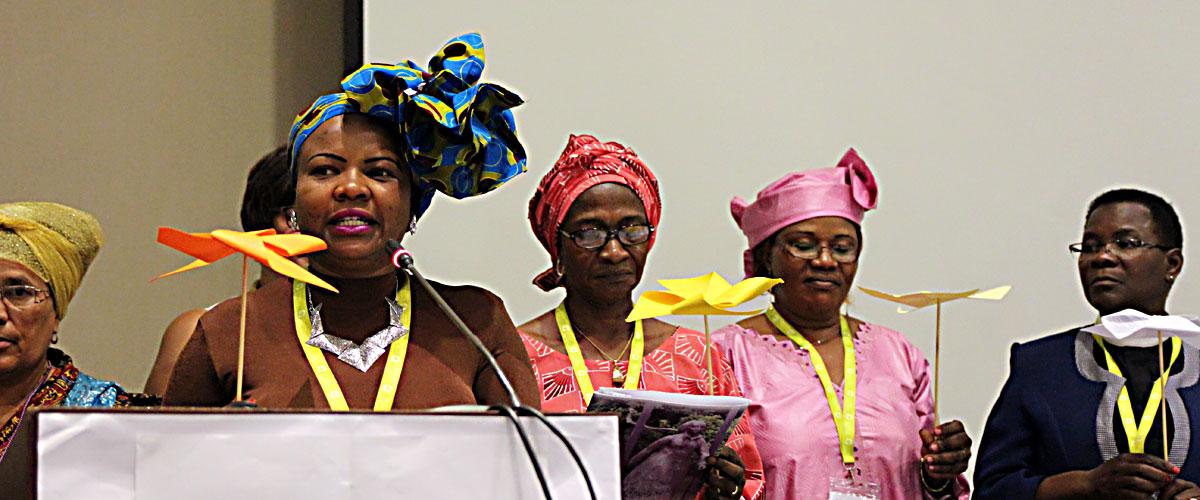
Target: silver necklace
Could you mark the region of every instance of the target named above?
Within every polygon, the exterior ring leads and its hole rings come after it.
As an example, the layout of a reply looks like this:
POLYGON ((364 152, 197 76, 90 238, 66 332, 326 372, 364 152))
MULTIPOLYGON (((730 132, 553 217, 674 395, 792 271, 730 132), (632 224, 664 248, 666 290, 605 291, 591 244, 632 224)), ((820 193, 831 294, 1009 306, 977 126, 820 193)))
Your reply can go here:
POLYGON ((393 342, 409 333, 402 323, 403 308, 395 302, 393 297, 384 298, 389 310, 389 324, 383 329, 370 336, 360 344, 325 332, 320 311, 321 305, 313 306, 310 287, 306 285, 306 299, 312 326, 312 331, 307 344, 335 354, 337 358, 362 372, 366 372, 386 351, 393 342))

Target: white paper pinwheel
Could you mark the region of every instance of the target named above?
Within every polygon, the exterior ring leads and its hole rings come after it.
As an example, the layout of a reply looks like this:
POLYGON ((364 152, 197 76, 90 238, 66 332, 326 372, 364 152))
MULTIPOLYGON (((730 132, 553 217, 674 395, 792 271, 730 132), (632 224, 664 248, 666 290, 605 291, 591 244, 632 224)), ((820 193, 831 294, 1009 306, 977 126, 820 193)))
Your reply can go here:
POLYGON ((859 286, 860 290, 872 296, 907 306, 912 309, 898 308, 898 312, 902 314, 926 307, 964 298, 982 300, 1002 300, 1011 289, 1010 284, 981 291, 977 289, 959 292, 937 292, 923 291, 900 295, 892 294, 859 286))
POLYGON ((958 292, 937 292, 923 291, 900 295, 892 294, 859 286, 860 290, 869 295, 889 301, 901 304, 910 308, 898 307, 897 312, 903 314, 932 305, 936 307, 934 365, 933 389, 934 419, 935 426, 940 423, 938 414, 941 329, 941 308, 944 303, 960 299, 972 299, 997 301, 1003 299, 1011 289, 1011 285, 1005 285, 981 291, 977 289, 958 292))
MULTIPOLYGON (((1100 336, 1117 345, 1136 347, 1158 347, 1159 380, 1162 385, 1161 391, 1165 391, 1166 381, 1165 370, 1164 338, 1179 337, 1181 341, 1195 348, 1200 348, 1200 318, 1192 316, 1150 315, 1131 309, 1127 309, 1100 318, 1099 324, 1084 328, 1082 331, 1100 336)), ((1163 442, 1167 443, 1167 419, 1166 398, 1161 398, 1159 411, 1162 422, 1163 442)), ((1169 461, 1169 448, 1163 447, 1163 459, 1169 461)))
POLYGON ((1183 342, 1200 349, 1200 318, 1193 316, 1167 315, 1150 315, 1131 309, 1127 309, 1102 317, 1099 324, 1084 328, 1083 331, 1101 336, 1116 345, 1139 347, 1153 347, 1159 344, 1159 332, 1164 338, 1179 337, 1183 342))

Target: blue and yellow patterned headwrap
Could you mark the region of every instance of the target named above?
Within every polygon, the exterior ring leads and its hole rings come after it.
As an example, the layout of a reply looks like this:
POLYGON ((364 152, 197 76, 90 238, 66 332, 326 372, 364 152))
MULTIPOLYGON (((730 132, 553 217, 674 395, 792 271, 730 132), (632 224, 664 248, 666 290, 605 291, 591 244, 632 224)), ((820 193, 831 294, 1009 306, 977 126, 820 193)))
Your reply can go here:
POLYGON ((400 65, 367 64, 340 82, 344 91, 319 97, 308 110, 296 117, 289 138, 292 174, 295 179, 297 157, 305 140, 324 122, 336 116, 351 113, 362 113, 395 123, 404 142, 405 158, 416 179, 420 200, 413 212, 419 216, 427 209, 436 190, 460 199, 491 191, 526 170, 526 154, 516 135, 516 126, 510 109, 524 102, 519 96, 495 84, 478 84, 484 65, 484 47, 480 34, 470 33, 451 39, 430 61, 428 72, 410 60, 400 65))

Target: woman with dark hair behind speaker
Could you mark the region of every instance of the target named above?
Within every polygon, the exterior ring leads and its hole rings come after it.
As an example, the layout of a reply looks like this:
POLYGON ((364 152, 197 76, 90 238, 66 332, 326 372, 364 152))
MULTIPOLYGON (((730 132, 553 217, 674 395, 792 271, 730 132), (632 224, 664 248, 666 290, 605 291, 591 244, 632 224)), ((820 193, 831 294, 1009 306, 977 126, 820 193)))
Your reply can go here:
MULTIPOLYGON (((554 412, 585 412, 595 387, 617 387, 692 394, 707 394, 704 334, 655 319, 628 323, 624 320, 633 307, 632 292, 641 279, 662 210, 656 178, 633 150, 615 142, 601 142, 591 135, 572 135, 558 161, 542 180, 529 206, 529 219, 535 235, 549 253, 553 265, 533 282, 546 292, 561 286, 567 291, 562 304, 522 325, 520 330, 541 391, 542 408, 554 412)), ((747 417, 742 417, 723 449, 707 458, 703 498, 759 498, 762 487, 762 471, 747 417)), ((718 353, 713 368, 718 395, 741 395, 725 360, 718 353)), ((626 488, 626 497, 638 494, 626 488)))
MULTIPOLYGON (((975 499, 1134 498, 1185 499, 1200 498, 1200 458, 1200 435, 1190 421, 1200 415, 1200 351, 1176 340, 1165 343, 1165 381, 1160 377, 1159 348, 1131 345, 1129 341, 1103 338, 1080 331, 1086 325, 1011 347, 1009 376, 988 418, 982 437, 975 474, 975 499), (1162 415, 1157 412, 1166 400, 1166 442, 1163 437, 1162 415), (1167 450, 1170 463, 1162 457, 1167 450)), ((1166 315, 1166 301, 1184 265, 1182 227, 1174 208, 1158 195, 1135 189, 1116 189, 1102 194, 1089 203, 1081 241, 1072 245, 1085 298, 1100 317, 1130 309, 1148 315, 1166 315)))
MULTIPOLYGON (((518 97, 493 84, 477 84, 483 64, 483 44, 478 34, 468 34, 451 40, 431 61, 429 73, 411 63, 399 66, 367 65, 342 81, 343 92, 323 96, 295 120, 289 140, 295 203, 288 222, 300 232, 322 238, 329 248, 309 256, 309 270, 341 291, 336 294, 288 280, 277 280, 249 294, 246 341, 245 393, 262 408, 417 409, 448 405, 509 403, 509 398, 495 372, 435 304, 431 296, 392 266, 386 242, 404 238, 437 191, 459 199, 488 192, 524 171, 525 155, 516 137, 510 108, 522 102, 518 97)), ((233 401, 238 345, 239 303, 231 298, 204 315, 180 357, 167 389, 164 402, 178 406, 221 406, 233 401)), ((536 408, 538 396, 518 335, 498 296, 477 287, 434 285, 499 362, 522 399, 536 408)))

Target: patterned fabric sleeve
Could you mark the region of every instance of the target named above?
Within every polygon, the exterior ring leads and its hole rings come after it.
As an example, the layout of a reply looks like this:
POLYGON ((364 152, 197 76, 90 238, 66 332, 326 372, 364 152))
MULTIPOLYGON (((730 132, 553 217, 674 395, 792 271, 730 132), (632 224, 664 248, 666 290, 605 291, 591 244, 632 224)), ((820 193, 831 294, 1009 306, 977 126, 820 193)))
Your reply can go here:
MULTIPOLYGON (((764 475, 763 464, 756 445, 750 425, 750 414, 748 409, 733 430, 727 444, 731 448, 739 455, 745 468, 745 484, 743 490, 743 498, 750 500, 764 497, 764 475)), ((717 383, 716 392, 721 395, 726 395, 742 397, 743 393, 735 380, 732 367, 725 356, 714 346, 719 358, 716 377, 717 383)))
POLYGON ((117 406, 126 406, 128 399, 124 390, 114 382, 96 379, 83 373, 79 373, 74 385, 60 406, 75 407, 94 407, 107 408, 117 406))
POLYGON ((543 400, 545 399, 545 391, 542 376, 540 363, 537 362, 542 355, 532 341, 532 337, 525 333, 518 330, 531 365, 535 379, 538 383, 539 390, 541 391, 543 400))
POLYGON ((47 355, 52 365, 45 379, 29 398, 7 421, 0 423, 0 459, 2 459, 26 412, 29 407, 75 406, 80 407, 110 407, 127 405, 128 398, 124 390, 114 382, 96 379, 80 372, 72 363, 70 357, 52 347, 47 355))

